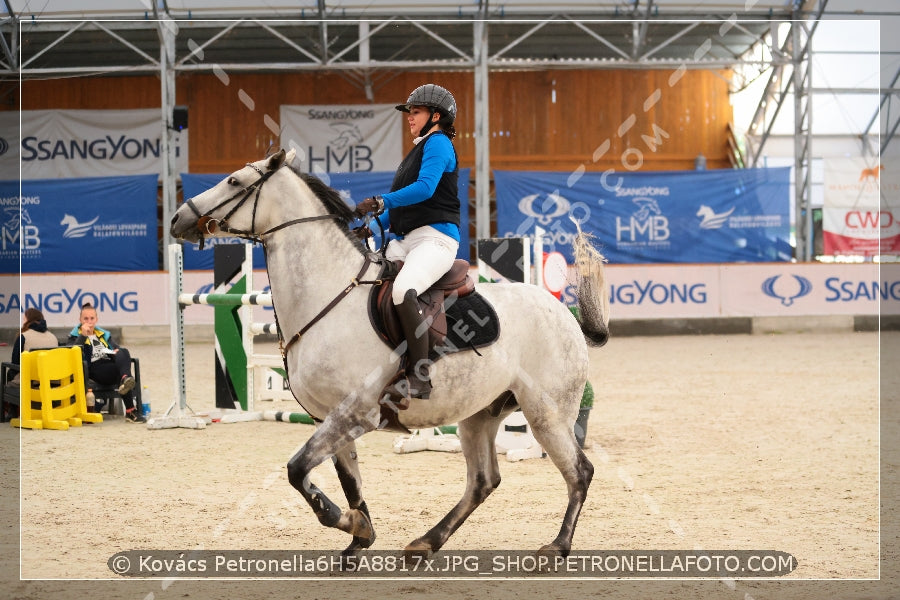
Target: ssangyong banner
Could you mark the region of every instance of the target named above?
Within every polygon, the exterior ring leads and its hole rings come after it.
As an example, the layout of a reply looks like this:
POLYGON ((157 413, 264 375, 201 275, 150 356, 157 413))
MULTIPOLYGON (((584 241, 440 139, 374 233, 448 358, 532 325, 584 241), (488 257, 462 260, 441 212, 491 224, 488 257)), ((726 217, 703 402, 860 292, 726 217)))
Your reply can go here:
MULTIPOLYGON (((339 192, 350 207, 366 198, 389 191, 394 172, 383 172, 323 173, 316 174, 322 181, 339 192)), ((206 269, 213 269, 213 247, 218 244, 245 243, 241 238, 206 238, 202 251, 197 243, 184 242, 184 267, 189 270, 206 269)), ((468 203, 470 169, 459 169, 458 195, 462 207, 460 232, 461 240, 457 258, 468 260, 470 255, 469 238, 468 203)), ((227 175, 223 174, 193 174, 181 173, 184 197, 191 198, 214 186, 224 179, 227 175)), ((264 254, 261 245, 255 245, 253 253, 254 268, 265 268, 264 254)), ((380 233, 377 227, 372 226, 376 239, 372 242, 377 249, 380 240, 380 233)))
MULTIPOLYGON (((85 302, 90 302, 99 310, 101 323, 108 326, 141 326, 168 325, 174 313, 169 285, 169 275, 163 272, 121 274, 113 273, 92 274, 88 279, 83 274, 27 275, 0 275, 0 317, 15 313, 15 323, 21 325, 21 312, 30 307, 41 309, 50 327, 73 326, 78 323, 80 308, 85 302)), ((212 271, 184 272, 182 287, 185 293, 199 294, 214 292, 212 271)), ((187 307, 184 313, 185 323, 189 325, 209 325, 214 323, 214 311, 212 306, 198 305, 187 307)), ((253 321, 258 322, 275 322, 273 307, 252 306, 253 321)), ((254 271, 252 286, 255 290, 269 292, 268 278, 266 271, 254 271)))
POLYGON ((760 314, 768 316, 827 315, 872 315, 893 310, 900 300, 900 280, 892 279, 887 271, 882 272, 877 264, 835 264, 738 265, 721 265, 722 317, 760 314))
POLYGON ((155 175, 28 181, 21 182, 21 197, 18 181, 0 182, 0 202, 3 213, 0 217, 0 273, 26 273, 157 270, 159 266, 157 234, 157 179, 155 175))
POLYGON ((877 158, 870 159, 856 157, 825 159, 823 219, 823 252, 828 255, 842 255, 875 256, 880 254, 895 255, 900 254, 900 202, 897 198, 900 187, 900 174, 887 173, 877 158))
MULTIPOLYGON (((162 141, 163 127, 160 108, 125 110, 49 110, 0 112, 0 130, 3 141, 12 149, 0 154, 0 179, 9 180, 18 178, 21 157, 21 178, 25 180, 97 177, 162 173, 162 141), (21 130, 19 119, 21 113, 21 130)), ((188 164, 188 134, 186 129, 176 133, 174 150, 177 170, 186 172, 188 164)))
MULTIPOLYGON (((608 265, 611 320, 682 318, 858 315, 900 315, 900 269, 881 268, 873 264, 794 264, 773 263, 746 265, 608 265)), ((32 306, 41 309, 52 327, 76 324, 80 305, 88 300, 100 309, 102 322, 110 326, 151 325, 168 325, 173 314, 167 273, 102 273, 86 278, 82 275, 23 275, 20 292, 18 275, 0 276, 0 317, 13 312, 16 323, 21 323, 21 311, 32 306)), ((184 273, 183 290, 187 293, 208 293, 213 291, 213 272, 193 271, 184 273)), ((185 311, 185 323, 190 324, 213 324, 214 312, 210 306, 190 306, 185 311)), ((270 307, 253 307, 253 322, 274 322, 274 314, 270 307)), ((254 271, 253 288, 258 291, 269 291, 266 271, 254 271)), ((562 293, 562 302, 574 303, 574 285, 569 285, 562 293)))
POLYGON ((574 220, 579 222, 582 229, 594 235, 602 251, 612 263, 679 263, 788 261, 791 257, 789 211, 789 168, 623 173, 581 173, 494 171, 497 206, 498 233, 501 238, 529 236, 537 225, 545 230, 545 250, 562 252, 571 263, 571 241, 575 232, 574 220))
MULTIPOLYGON (((721 317, 863 315, 900 313, 900 270, 889 271, 872 264, 812 264, 769 263, 744 265, 607 265, 606 272, 610 295, 611 319, 701 318, 721 317)), ((575 286, 570 284, 564 291, 562 301, 575 305, 575 286)), ((574 273, 570 273, 570 281, 574 281, 574 273)))
POLYGON ((280 109, 281 147, 296 149, 300 169, 313 174, 394 171, 402 158, 402 122, 393 104, 365 104, 361 105, 282 105, 280 109))

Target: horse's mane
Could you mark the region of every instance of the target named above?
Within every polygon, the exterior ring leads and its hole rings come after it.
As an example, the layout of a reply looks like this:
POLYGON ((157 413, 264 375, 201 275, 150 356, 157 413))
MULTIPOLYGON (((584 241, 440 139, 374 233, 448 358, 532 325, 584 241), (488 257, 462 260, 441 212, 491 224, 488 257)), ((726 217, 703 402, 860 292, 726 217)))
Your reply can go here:
POLYGON ((300 171, 292 165, 288 165, 292 172, 298 176, 323 203, 329 213, 337 217, 337 222, 341 225, 344 232, 354 243, 354 245, 362 251, 359 241, 349 230, 349 222, 356 218, 352 208, 345 202, 338 191, 332 188, 313 175, 306 173, 300 171))
POLYGON ((315 176, 300 171, 292 165, 289 165, 290 169, 299 177, 324 204, 329 213, 338 216, 340 221, 346 226, 354 217, 353 210, 343 199, 337 190, 330 187, 315 176))

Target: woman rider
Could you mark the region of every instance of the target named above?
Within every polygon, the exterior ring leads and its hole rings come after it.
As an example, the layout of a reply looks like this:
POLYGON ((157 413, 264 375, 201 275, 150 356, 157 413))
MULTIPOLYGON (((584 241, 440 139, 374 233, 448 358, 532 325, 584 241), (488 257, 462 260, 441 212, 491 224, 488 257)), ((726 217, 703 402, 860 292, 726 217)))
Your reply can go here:
POLYGON ((451 93, 443 87, 427 83, 413 90, 405 104, 395 107, 405 113, 414 145, 397 169, 389 193, 365 199, 356 206, 356 212, 360 217, 372 212, 398 237, 387 244, 386 255, 389 260, 405 262, 395 278, 392 296, 407 343, 407 366, 383 391, 398 403, 405 398, 429 399, 432 388, 428 372, 428 327, 421 327, 423 319, 418 307, 417 296, 426 290, 451 268, 459 247, 460 203, 457 195, 458 173, 458 158, 451 140, 457 135, 453 125, 457 112, 457 105, 451 93))

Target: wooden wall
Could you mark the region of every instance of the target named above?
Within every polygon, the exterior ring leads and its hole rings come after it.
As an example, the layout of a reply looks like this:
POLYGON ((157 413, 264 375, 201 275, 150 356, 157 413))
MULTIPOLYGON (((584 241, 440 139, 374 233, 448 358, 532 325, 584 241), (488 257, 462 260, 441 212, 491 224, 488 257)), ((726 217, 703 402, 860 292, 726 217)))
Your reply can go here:
MULTIPOLYGON (((582 165, 589 170, 692 170, 697 154, 705 155, 709 168, 728 168, 727 126, 732 119, 726 72, 690 70, 673 83, 671 70, 558 70, 494 72, 490 75, 491 168, 500 169, 572 171, 582 165), (608 140, 609 148, 600 160, 593 161, 595 150, 608 140)), ((278 122, 280 104, 366 104, 364 92, 337 73, 241 73, 224 76, 191 73, 177 76, 177 104, 189 107, 190 172, 229 172, 246 162, 263 156, 270 144, 279 142, 264 120, 266 115, 278 122)), ((23 81, 21 109, 76 109, 149 108, 161 106, 159 79, 154 76, 122 76, 23 81)), ((473 74, 467 72, 397 73, 374 92, 375 103, 402 103, 417 85, 433 81, 453 91, 459 106, 457 149, 464 167, 473 167, 475 159, 473 74)), ((411 144, 404 122, 398 113, 397 125, 402 131, 407 149, 411 144)), ((7 110, 21 108, 13 102, 0 107, 7 110)))

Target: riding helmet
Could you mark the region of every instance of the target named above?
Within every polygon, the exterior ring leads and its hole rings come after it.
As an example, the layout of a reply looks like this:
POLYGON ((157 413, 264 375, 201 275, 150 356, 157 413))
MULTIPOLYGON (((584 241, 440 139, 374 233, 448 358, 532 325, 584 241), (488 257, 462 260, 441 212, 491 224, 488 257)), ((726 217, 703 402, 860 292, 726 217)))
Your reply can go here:
POLYGON ((457 107, 455 99, 447 89, 435 84, 425 84, 414 89, 405 104, 397 105, 395 109, 405 112, 409 112, 412 106, 425 106, 437 109, 443 114, 449 117, 449 124, 452 124, 455 119, 457 112, 457 107))

